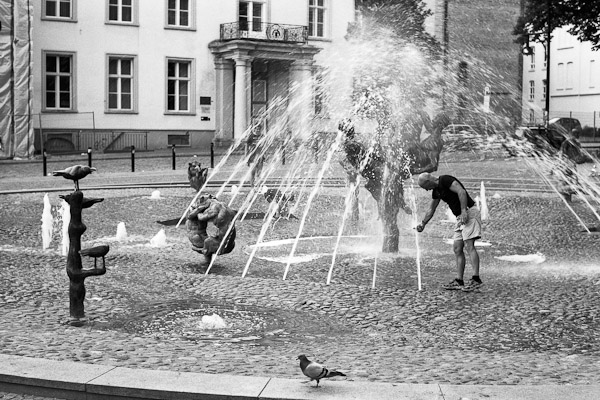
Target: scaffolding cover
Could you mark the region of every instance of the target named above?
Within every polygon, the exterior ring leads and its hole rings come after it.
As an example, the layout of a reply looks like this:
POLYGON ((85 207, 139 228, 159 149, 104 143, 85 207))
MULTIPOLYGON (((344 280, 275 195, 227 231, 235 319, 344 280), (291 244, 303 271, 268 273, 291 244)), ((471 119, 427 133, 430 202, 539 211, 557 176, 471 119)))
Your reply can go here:
POLYGON ((32 120, 32 51, 31 34, 33 9, 30 0, 0 0, 0 141, 0 157, 7 158, 18 157, 22 158, 33 156, 34 148, 34 134, 32 120))
POLYGON ((12 125, 13 112, 12 103, 12 86, 11 82, 12 70, 12 8, 11 1, 4 0, 0 0, 0 157, 5 158, 10 156, 8 150, 12 145, 11 139, 13 130, 12 125))

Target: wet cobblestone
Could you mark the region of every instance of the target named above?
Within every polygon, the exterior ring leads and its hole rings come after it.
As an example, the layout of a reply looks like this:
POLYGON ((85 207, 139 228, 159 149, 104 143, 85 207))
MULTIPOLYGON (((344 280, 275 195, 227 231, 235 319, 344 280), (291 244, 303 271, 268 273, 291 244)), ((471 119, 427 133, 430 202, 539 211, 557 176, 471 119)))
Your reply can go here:
MULTIPOLYGON (((79 328, 68 326, 68 280, 56 240, 49 251, 41 250, 40 222, 43 193, 0 196, 0 314, 0 337, 4 354, 139 368, 293 378, 299 378, 295 357, 302 352, 344 371, 351 379, 411 383, 493 384, 591 384, 600 382, 600 311, 600 256, 599 236, 585 233, 560 199, 550 196, 501 193, 499 198, 487 198, 491 217, 485 224, 484 240, 492 246, 480 248, 484 289, 479 293, 446 292, 439 286, 453 277, 454 263, 451 246, 444 242, 452 233, 441 209, 420 238, 423 291, 416 291, 415 239, 408 215, 400 217, 405 226, 401 233, 403 253, 378 259, 376 288, 371 288, 374 257, 346 253, 338 254, 331 285, 325 284, 332 256, 291 266, 287 281, 281 279, 286 264, 258 259, 251 264, 247 278, 240 278, 249 254, 247 246, 255 243, 261 220, 239 222, 235 252, 218 258, 209 275, 191 250, 184 229, 155 223, 178 217, 191 199, 191 189, 161 189, 161 200, 150 200, 151 189, 88 191, 89 197, 104 197, 106 201, 84 211, 85 246, 108 241, 107 275, 86 280, 86 325, 79 328), (241 315, 238 334, 217 332, 211 338, 185 333, 182 327, 193 317, 225 310, 241 315), (546 259, 542 264, 501 262, 497 255, 542 253, 546 259), (163 227, 167 235, 167 247, 151 249, 146 242, 163 227), (124 221, 131 241, 123 244, 114 240, 117 223, 124 221)), ((317 215, 307 221, 307 233, 334 236, 339 224, 332 206, 343 206, 341 189, 328 189, 318 198, 317 215)), ((298 221, 280 221, 267 240, 294 237, 297 233, 298 221)), ((595 218, 577 198, 572 207, 591 225, 595 218)), ((506 169, 506 163, 487 161, 485 172, 494 174, 496 164, 506 169)), ((421 190, 417 201, 422 214, 429 200, 421 190)), ((459 173, 450 162, 440 173, 459 173)), ((50 194, 53 206, 58 206, 57 194, 50 194)), ((255 211, 264 211, 266 203, 257 203, 255 211)))

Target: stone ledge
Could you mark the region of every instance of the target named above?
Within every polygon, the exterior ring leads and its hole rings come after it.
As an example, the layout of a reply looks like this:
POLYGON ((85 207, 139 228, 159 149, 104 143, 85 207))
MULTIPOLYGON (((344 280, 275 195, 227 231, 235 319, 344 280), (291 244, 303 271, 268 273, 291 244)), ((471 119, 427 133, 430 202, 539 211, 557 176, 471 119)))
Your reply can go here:
POLYGON ((352 400, 356 399, 399 400, 457 400, 463 398, 493 400, 560 400, 564 399, 595 400, 600 398, 600 385, 470 385, 377 383, 338 378, 322 381, 319 388, 315 388, 315 383, 300 379, 269 378, 137 369, 42 359, 0 354, 0 391, 68 399, 104 400, 145 399, 202 399, 219 400, 223 399, 242 400, 252 399, 263 400, 304 400, 323 399, 352 400))

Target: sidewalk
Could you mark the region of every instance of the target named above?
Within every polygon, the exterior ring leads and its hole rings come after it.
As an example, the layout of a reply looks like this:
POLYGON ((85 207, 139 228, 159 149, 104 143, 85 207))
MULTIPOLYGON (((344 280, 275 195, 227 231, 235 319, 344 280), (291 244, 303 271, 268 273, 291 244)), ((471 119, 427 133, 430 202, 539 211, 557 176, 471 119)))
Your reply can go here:
POLYGON ((541 385, 537 386, 503 385, 392 384, 345 380, 323 380, 317 389, 313 381, 307 384, 307 380, 175 372, 128 368, 70 362, 62 362, 15 356, 0 355, 0 391, 70 399, 221 399, 308 400, 319 399, 428 400, 478 400, 561 400, 565 399, 586 400, 597 400, 600 396, 600 385, 576 386, 541 385))

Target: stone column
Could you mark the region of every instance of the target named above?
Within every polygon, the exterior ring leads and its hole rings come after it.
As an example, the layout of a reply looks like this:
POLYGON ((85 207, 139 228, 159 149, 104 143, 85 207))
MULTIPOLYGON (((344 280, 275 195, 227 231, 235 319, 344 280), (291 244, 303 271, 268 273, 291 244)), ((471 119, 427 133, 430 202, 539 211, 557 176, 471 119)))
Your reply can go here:
POLYGON ((234 55, 235 67, 235 92, 234 127, 234 138, 240 138, 248 126, 249 114, 250 109, 248 105, 249 99, 250 78, 251 66, 251 57, 244 55, 234 55))
POLYGON ((313 60, 295 60, 290 67, 290 96, 289 111, 292 134, 295 138, 304 139, 308 138, 311 133, 311 125, 314 113, 313 98, 313 89, 312 68, 313 60))
POLYGON ((216 83, 215 107, 215 121, 216 139, 228 141, 232 140, 234 131, 233 122, 233 110, 234 98, 233 94, 234 82, 234 73, 233 75, 234 65, 230 60, 226 60, 222 58, 215 58, 216 83))

